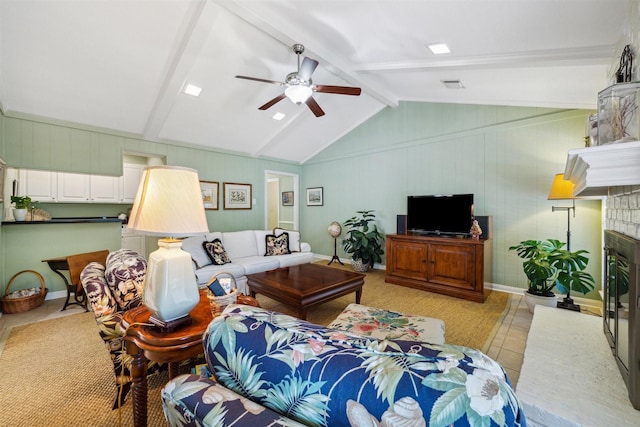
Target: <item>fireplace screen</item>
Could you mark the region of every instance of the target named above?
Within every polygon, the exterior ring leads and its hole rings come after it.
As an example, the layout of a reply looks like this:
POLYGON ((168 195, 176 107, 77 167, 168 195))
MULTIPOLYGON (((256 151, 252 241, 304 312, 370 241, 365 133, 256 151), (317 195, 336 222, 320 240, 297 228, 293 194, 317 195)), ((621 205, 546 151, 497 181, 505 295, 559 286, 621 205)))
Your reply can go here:
POLYGON ((604 285, 604 330, 621 373, 627 386, 631 402, 636 409, 640 409, 640 337, 640 315, 636 301, 639 301, 640 241, 613 231, 605 230, 605 245, 606 267, 604 285))

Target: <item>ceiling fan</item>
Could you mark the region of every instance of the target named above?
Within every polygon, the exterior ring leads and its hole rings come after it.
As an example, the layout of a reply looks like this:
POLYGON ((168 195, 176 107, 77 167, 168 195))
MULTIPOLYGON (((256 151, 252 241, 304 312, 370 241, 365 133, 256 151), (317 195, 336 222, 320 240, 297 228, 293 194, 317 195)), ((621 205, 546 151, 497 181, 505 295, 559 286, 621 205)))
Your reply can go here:
POLYGON ((313 97, 311 93, 315 92, 359 96, 362 88, 342 86, 316 85, 312 83, 311 75, 315 70, 318 65, 318 61, 305 56, 301 64, 300 60, 300 56, 304 51, 304 46, 301 44, 293 44, 293 51, 297 56, 298 70, 287 75, 284 82, 275 81, 252 77, 236 75, 236 78, 251 80, 261 82, 274 84, 286 87, 283 93, 258 108, 265 111, 286 97, 296 104, 300 104, 304 102, 310 109, 316 117, 323 116, 325 113, 313 97))

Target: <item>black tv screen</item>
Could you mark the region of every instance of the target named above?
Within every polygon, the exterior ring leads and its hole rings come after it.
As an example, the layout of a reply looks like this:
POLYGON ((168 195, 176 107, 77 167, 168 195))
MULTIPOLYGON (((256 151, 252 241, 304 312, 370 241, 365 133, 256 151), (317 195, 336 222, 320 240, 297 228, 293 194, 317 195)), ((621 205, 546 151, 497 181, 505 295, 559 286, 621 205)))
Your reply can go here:
POLYGON ((474 216, 474 207, 473 194, 452 194, 448 195, 438 195, 408 196, 407 209, 407 231, 412 233, 442 235, 468 235, 471 227, 474 216))

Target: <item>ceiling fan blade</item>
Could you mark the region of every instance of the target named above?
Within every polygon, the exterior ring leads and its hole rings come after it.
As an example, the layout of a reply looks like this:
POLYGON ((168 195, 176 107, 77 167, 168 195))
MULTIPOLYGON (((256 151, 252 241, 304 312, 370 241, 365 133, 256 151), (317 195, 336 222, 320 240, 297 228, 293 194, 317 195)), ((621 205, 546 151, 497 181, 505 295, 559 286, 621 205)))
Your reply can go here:
POLYGON ((309 97, 306 101, 306 104, 310 109, 316 117, 320 117, 324 115, 325 113, 319 105, 314 99, 313 97, 309 97))
POLYGON ((298 72, 298 78, 305 81, 309 81, 312 74, 315 70, 318 65, 318 61, 307 57, 305 57, 302 63, 298 72))
POLYGON ((286 95, 284 93, 274 98, 263 105, 259 107, 259 110, 266 110, 280 101, 285 98, 286 98, 286 95))
POLYGON ((355 87, 338 86, 322 85, 315 85, 315 90, 316 92, 336 94, 347 95, 359 96, 361 93, 361 88, 355 87))
POLYGON ((276 81, 246 76, 237 75, 234 77, 241 79, 256 81, 265 83, 276 84, 281 86, 285 85, 283 84, 285 83, 276 81))

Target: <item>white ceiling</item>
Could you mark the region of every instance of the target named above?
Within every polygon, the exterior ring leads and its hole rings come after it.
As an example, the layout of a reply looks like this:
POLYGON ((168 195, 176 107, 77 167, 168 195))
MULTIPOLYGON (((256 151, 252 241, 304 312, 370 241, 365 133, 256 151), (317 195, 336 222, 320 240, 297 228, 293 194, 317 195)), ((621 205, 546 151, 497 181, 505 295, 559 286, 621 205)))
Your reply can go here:
POLYGON ((608 84, 607 71, 620 53, 613 50, 629 7, 627 0, 507 0, 499 1, 265 0, 99 0, 0 0, 0 102, 6 115, 28 114, 132 133, 154 141, 172 141, 302 163, 387 106, 396 107, 399 101, 462 103, 563 108, 595 108, 597 92, 608 84), (280 82, 298 66, 291 47, 295 42, 305 44, 305 54, 321 62, 312 77, 315 84, 357 86, 364 90, 359 97, 320 93, 313 95, 327 115, 317 119, 305 105, 298 106, 285 99, 264 112, 257 108, 281 93, 281 86, 233 78, 241 74, 280 82), (434 56, 425 45, 445 41, 453 53, 434 56), (198 99, 180 92, 186 81, 204 88, 198 99), (462 80, 465 89, 446 89, 440 80, 462 80), (281 122, 270 118, 278 111, 287 115, 281 122))

